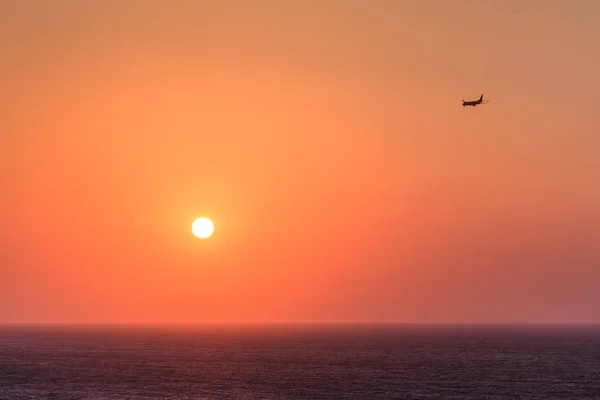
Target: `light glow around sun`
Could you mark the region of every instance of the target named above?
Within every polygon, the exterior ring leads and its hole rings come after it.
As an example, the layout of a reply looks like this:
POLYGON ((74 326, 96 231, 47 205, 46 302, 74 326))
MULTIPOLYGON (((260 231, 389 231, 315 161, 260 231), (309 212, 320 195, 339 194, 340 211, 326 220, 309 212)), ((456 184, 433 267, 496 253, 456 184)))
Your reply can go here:
POLYGON ((208 218, 199 218, 194 221, 192 225, 192 231, 195 236, 201 239, 205 239, 209 237, 213 234, 214 230, 214 225, 212 221, 208 218))

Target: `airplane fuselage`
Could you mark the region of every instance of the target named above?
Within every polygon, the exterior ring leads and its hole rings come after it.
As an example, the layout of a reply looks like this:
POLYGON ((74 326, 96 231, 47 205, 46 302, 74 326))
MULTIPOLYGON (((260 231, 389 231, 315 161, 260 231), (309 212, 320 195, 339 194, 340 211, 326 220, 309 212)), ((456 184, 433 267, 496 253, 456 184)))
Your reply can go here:
POLYGON ((470 101, 464 101, 463 99, 462 103, 463 107, 466 106, 472 106, 474 107, 482 103, 483 101, 483 93, 480 98, 478 100, 470 101))

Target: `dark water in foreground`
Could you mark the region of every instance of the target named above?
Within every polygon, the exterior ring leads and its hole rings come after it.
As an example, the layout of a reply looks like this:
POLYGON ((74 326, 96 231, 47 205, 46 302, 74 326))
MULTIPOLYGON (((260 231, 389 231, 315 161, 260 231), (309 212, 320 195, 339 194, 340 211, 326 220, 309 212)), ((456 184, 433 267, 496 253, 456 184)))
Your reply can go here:
POLYGON ((193 399, 197 400, 260 399, 513 399, 600 399, 600 328, 372 326, 208 327, 185 328, 179 327, 32 327, 14 326, 0 327, 0 399, 193 399))

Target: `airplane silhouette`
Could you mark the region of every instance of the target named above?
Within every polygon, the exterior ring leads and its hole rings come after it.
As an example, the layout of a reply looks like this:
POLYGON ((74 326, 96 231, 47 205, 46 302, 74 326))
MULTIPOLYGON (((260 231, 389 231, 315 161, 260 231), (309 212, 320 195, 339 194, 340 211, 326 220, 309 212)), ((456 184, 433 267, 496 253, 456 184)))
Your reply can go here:
POLYGON ((466 106, 472 106, 474 107, 480 104, 485 104, 483 101, 483 93, 478 100, 468 101, 462 100, 462 103, 463 107, 466 106))

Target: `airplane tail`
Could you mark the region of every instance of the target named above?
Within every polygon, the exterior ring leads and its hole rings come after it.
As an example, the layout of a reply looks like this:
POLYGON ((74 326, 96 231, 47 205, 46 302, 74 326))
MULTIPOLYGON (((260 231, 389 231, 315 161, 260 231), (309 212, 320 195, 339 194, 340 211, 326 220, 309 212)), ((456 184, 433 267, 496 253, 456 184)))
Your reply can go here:
POLYGON ((483 99, 483 93, 480 97, 479 101, 482 101, 483 99))

